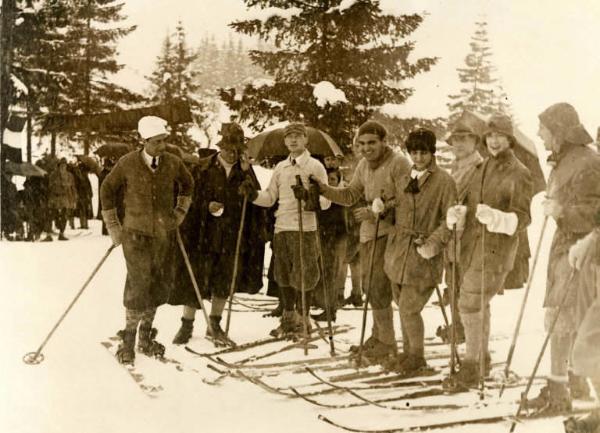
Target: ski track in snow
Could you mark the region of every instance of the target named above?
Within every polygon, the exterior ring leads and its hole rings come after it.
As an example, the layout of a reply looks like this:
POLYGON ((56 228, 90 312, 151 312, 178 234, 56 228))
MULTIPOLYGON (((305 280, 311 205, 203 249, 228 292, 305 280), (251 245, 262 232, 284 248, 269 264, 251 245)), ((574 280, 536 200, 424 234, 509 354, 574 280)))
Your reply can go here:
MULTIPOLYGON (((207 362, 169 343, 180 324, 181 308, 168 306, 159 308, 155 324, 159 330, 158 340, 166 345, 167 356, 181 361, 186 370, 180 373, 171 365, 166 365, 138 354, 136 364, 151 384, 164 387, 156 399, 148 398, 125 371, 99 343, 114 335, 124 322, 122 295, 126 267, 120 247, 113 252, 44 349, 45 361, 37 366, 26 365, 22 360, 23 354, 36 350, 109 246, 109 238, 100 236, 100 222, 92 221, 93 234, 62 242, 42 243, 0 242, 1 284, 3 299, 0 309, 1 342, 0 367, 2 402, 0 409, 0 431, 25 433, 44 432, 77 432, 96 433, 138 431, 149 433, 201 430, 223 432, 284 431, 294 433, 341 431, 316 419, 320 413, 342 424, 368 430, 441 422, 458 418, 453 412, 420 413, 391 411, 371 406, 340 410, 320 408, 303 401, 269 393, 251 383, 227 377, 214 387, 202 382, 202 378, 214 379, 219 375, 205 366, 207 362)), ((521 376, 529 375, 543 340, 543 300, 547 259, 553 226, 546 234, 512 367, 521 376)), ((515 290, 494 298, 492 309, 492 357, 494 362, 504 361, 524 290, 515 290)), ((233 314, 230 335, 238 344, 264 337, 277 322, 258 313, 233 314)), ((337 338, 342 342, 358 342, 361 311, 340 311, 337 325, 352 324, 356 329, 337 338)), ((517 432, 563 432, 562 418, 528 422, 517 426, 517 432)), ((216 350, 203 337, 205 329, 202 316, 198 312, 193 338, 189 345, 201 353, 216 350)), ((455 427, 444 431, 493 433, 508 431, 508 422, 495 424, 455 427)), ((430 397, 418 400, 415 404, 467 403, 476 401, 476 395, 472 393, 449 397, 430 397)), ((433 337, 442 320, 438 307, 425 308, 426 336, 433 337)), ((533 223, 529 230, 532 251, 538 239, 542 218, 539 196, 534 199, 533 223)), ((303 358, 302 349, 295 349, 259 362, 270 362, 303 358)), ((358 391, 372 400, 410 391, 386 390, 358 391)), ((286 373, 280 377, 262 377, 271 386, 288 386, 283 381, 292 374, 286 373)), ((321 342, 319 350, 310 352, 311 357, 328 356, 328 346, 321 342)), ((537 375, 548 373, 550 358, 546 355, 537 375)), ((246 357, 245 353, 222 355, 229 362, 246 357)), ((502 401, 514 401, 518 395, 508 390, 502 401)), ((334 402, 336 394, 319 397, 319 401, 334 402)), ((261 354, 274 348, 266 346, 251 353, 261 354)), ((312 382, 305 376, 299 377, 293 383, 312 382)), ((476 411, 481 415, 496 410, 492 407, 476 411)), ((396 334, 400 335, 397 312, 395 316, 396 334)), ((345 394, 342 401, 358 401, 345 394)), ((537 394, 538 386, 533 387, 530 396, 537 394)), ((326 378, 339 373, 324 372, 326 378)), ((444 350, 443 345, 428 350, 444 350)), ((441 365, 439 359, 430 364, 441 365)))

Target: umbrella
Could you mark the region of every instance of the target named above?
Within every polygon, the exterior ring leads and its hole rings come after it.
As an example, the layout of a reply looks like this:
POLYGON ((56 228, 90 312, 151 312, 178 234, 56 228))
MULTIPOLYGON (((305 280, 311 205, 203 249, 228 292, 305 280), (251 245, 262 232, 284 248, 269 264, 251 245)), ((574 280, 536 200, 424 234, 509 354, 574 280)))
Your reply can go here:
POLYGON ((4 168, 5 172, 9 174, 27 177, 41 177, 46 176, 47 172, 41 168, 37 166, 27 162, 20 163, 16 163, 11 161, 6 161, 4 164, 4 168))
POLYGON ((81 155, 79 154, 74 156, 86 167, 92 172, 98 174, 102 171, 102 169, 94 158, 91 157, 86 155, 81 155))
MULTIPOLYGON (((262 161, 269 157, 278 156, 286 157, 289 153, 284 143, 284 127, 259 134, 248 142, 248 155, 256 161, 262 161)), ((307 127, 308 142, 307 147, 311 154, 323 156, 344 156, 339 147, 328 134, 320 130, 311 127, 307 127)))
POLYGON ((102 158, 107 157, 114 157, 119 158, 124 155, 130 152, 131 150, 129 146, 123 143, 109 143, 103 145, 98 148, 95 152, 98 156, 102 158))

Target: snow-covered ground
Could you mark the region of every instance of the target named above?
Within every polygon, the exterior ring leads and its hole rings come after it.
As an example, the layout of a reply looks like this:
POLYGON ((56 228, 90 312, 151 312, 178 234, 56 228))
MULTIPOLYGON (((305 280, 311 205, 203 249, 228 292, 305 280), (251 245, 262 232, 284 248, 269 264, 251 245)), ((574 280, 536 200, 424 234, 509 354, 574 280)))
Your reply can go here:
MULTIPOLYGON (((149 380, 161 384, 164 389, 156 399, 149 399, 100 344, 124 325, 124 313, 121 300, 126 268, 120 247, 112 253, 44 350, 46 361, 33 367, 22 362, 23 354, 36 350, 109 246, 109 239, 100 235, 99 222, 93 221, 91 235, 76 236, 76 231, 67 231, 70 241, 46 243, 0 242, 0 284, 3 301, 0 305, 0 381, 1 385, 0 432, 76 432, 97 433, 139 431, 150 433, 202 431, 219 432, 327 432, 340 431, 317 419, 318 413, 340 422, 363 429, 387 428, 422 423, 440 422, 455 417, 451 412, 429 415, 369 407, 339 410, 320 408, 303 401, 269 393, 250 383, 227 377, 217 386, 205 384, 201 378, 215 379, 216 374, 207 368, 204 361, 169 343, 179 325, 180 309, 169 306, 160 307, 155 323, 160 331, 158 340, 167 345, 167 355, 183 362, 186 371, 182 372, 138 354, 137 364, 149 380)), ((546 235, 513 365, 519 376, 529 374, 544 337, 542 304, 547 259, 553 225, 546 235)), ((492 346, 494 363, 505 359, 524 290, 515 290, 493 300, 492 346)), ((277 323, 274 318, 263 318, 259 312, 239 312, 232 317, 231 337, 239 343, 264 337, 277 323)), ((359 311, 341 311, 337 324, 352 324, 356 329, 338 338, 347 343, 358 340, 361 315, 359 311)), ((562 432, 561 419, 531 422, 517 426, 517 432, 562 432)), ((465 432, 507 432, 507 422, 486 426, 466 426, 447 430, 465 432)), ((427 336, 433 337, 441 319, 440 311, 431 305, 426 308, 427 336)), ((530 234, 532 249, 537 241, 542 220, 539 203, 540 197, 536 197, 530 234)), ((205 328, 199 313, 195 336, 189 345, 209 352, 212 346, 202 338, 205 328)), ((296 349, 266 361, 304 357, 302 350, 296 349)), ((464 402, 476 399, 471 395, 438 398, 439 402, 464 402)), ((323 343, 317 351, 311 351, 310 357, 327 356, 327 346, 323 343)), ((541 375, 549 372, 547 355, 540 369, 541 375)), ((509 392, 505 397, 509 401, 517 396, 509 392)), ((399 334, 398 316, 395 325, 399 334)))

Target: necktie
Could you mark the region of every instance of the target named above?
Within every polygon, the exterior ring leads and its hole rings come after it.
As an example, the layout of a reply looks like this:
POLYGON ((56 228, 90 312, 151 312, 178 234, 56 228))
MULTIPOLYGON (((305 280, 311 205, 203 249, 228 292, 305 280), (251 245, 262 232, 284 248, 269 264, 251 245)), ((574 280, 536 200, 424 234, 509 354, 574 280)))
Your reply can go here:
POLYGON ((154 171, 156 169, 158 165, 157 163, 157 159, 156 157, 152 157, 151 167, 154 171))
POLYGON ((292 166, 295 166, 296 164, 296 159, 292 158, 291 161, 292 166))
POLYGON ((411 177, 409 182, 406 188, 405 187, 405 192, 412 194, 416 194, 420 192, 420 191, 418 183, 418 177, 414 177, 414 178, 411 177))

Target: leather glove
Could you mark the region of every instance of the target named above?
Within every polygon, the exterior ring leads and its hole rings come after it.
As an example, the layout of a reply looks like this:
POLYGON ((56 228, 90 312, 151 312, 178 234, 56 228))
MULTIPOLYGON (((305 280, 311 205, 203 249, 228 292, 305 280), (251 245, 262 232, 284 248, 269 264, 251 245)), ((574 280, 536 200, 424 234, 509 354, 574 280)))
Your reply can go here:
POLYGON ((191 197, 187 196, 178 196, 176 206, 174 210, 177 226, 181 225, 184 220, 191 205, 191 197))
POLYGON ((568 258, 569 264, 577 270, 581 270, 585 263, 590 261, 595 253, 599 238, 597 232, 593 231, 577 242, 569 248, 568 258))
POLYGON ((307 196, 306 203, 304 209, 307 211, 316 211, 321 209, 319 198, 320 195, 319 186, 317 183, 311 183, 307 192, 307 196))
POLYGON ((547 199, 542 202, 545 217, 546 216, 550 216, 557 220, 562 214, 563 209, 561 205, 556 200, 552 199, 547 199))
POLYGON ((437 246, 432 242, 426 242, 423 244, 416 247, 417 251, 424 259, 428 260, 436 256, 439 252, 437 246))
POLYGON ((452 230, 456 225, 456 229, 460 231, 464 229, 466 219, 467 207, 463 205, 456 205, 448 208, 446 218, 446 224, 448 229, 452 230))
POLYGON ((115 247, 121 245, 122 229, 121 225, 118 219, 116 208, 108 210, 102 210, 102 216, 106 226, 108 232, 111 238, 112 242, 115 247))
POLYGON ((383 213, 385 210, 385 204, 381 198, 375 198, 372 203, 371 210, 372 213, 377 215, 383 213))
POLYGON ((308 197, 308 190, 303 187, 305 186, 296 184, 296 185, 291 186, 292 191, 293 189, 294 196, 296 200, 300 200, 307 201, 308 197))
POLYGON ((258 191, 253 181, 250 177, 246 177, 240 185, 238 189, 238 193, 243 196, 247 197, 248 201, 253 202, 258 196, 258 191))

